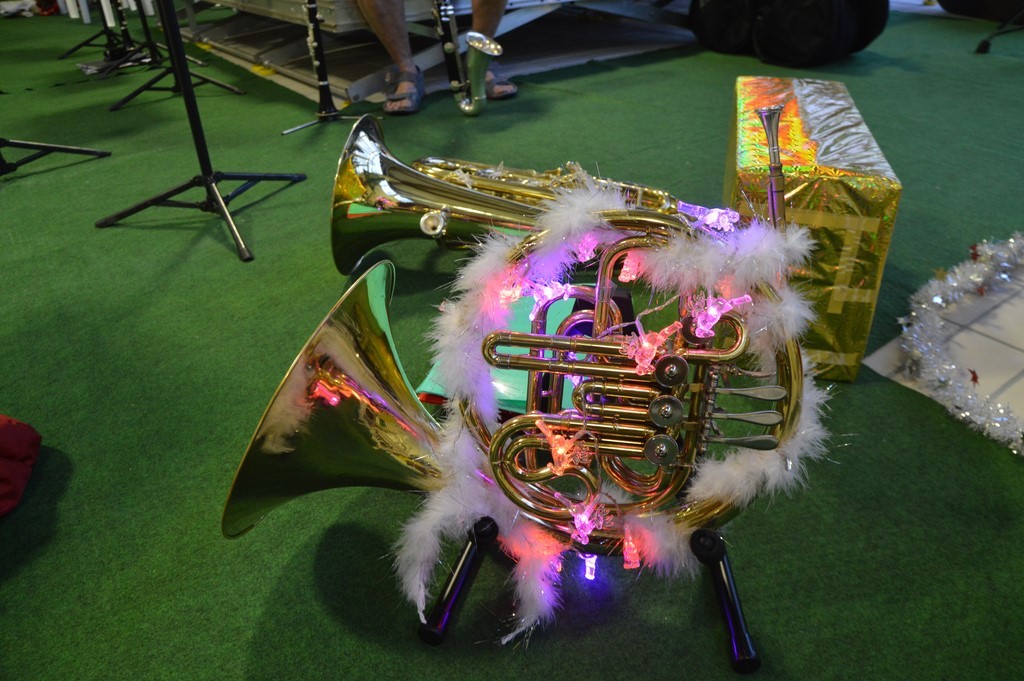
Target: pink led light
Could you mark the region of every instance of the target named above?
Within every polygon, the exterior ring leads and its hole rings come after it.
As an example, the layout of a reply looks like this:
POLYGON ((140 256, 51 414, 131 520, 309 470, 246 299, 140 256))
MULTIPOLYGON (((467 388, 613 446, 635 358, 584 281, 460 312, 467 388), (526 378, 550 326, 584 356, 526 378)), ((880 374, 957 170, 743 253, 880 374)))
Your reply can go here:
POLYGON ((575 465, 584 465, 590 462, 591 452, 577 442, 583 437, 584 431, 579 429, 570 439, 551 430, 541 419, 536 419, 535 424, 545 437, 550 449, 552 460, 548 467, 555 476, 561 476, 571 467, 575 465))
POLYGON ((572 288, 571 284, 564 284, 554 281, 547 284, 530 284, 528 288, 535 301, 534 306, 529 316, 530 321, 534 321, 541 308, 550 301, 560 298, 563 300, 567 300, 571 294, 572 288))
POLYGON ((635 250, 631 250, 626 253, 625 259, 618 278, 620 282, 630 282, 636 280, 643 270, 645 261, 645 254, 641 251, 635 250))
POLYGON ((654 360, 661 346, 675 333, 682 328, 682 323, 677 321, 658 332, 648 332, 642 337, 634 336, 621 344, 620 352, 634 360, 637 365, 636 372, 638 376, 652 373, 654 360))
POLYGON ((628 527, 624 531, 623 552, 623 565, 624 569, 629 570, 640 568, 640 559, 639 552, 628 527))
POLYGON ((589 544, 589 537, 592 532, 603 529, 608 518, 603 508, 598 505, 596 497, 587 503, 577 502, 569 505, 569 511, 573 518, 574 530, 571 536, 573 540, 582 545, 589 544))
POLYGON ((677 211, 698 219, 694 226, 705 231, 728 232, 733 232, 740 220, 739 212, 730 209, 714 208, 710 209, 681 201, 677 202, 677 211))
POLYGON ((311 387, 309 395, 311 399, 319 399, 327 403, 332 406, 337 406, 340 402, 341 396, 335 392, 330 385, 321 380, 316 380, 311 387))
POLYGON ((518 266, 509 266, 498 276, 491 277, 486 283, 483 299, 483 303, 489 313, 494 313, 506 309, 521 298, 523 294, 524 282, 521 270, 518 266))
POLYGON ((598 243, 597 237, 592 233, 586 233, 581 237, 576 250, 577 260, 582 263, 590 260, 595 256, 598 243))
POLYGON ((706 309, 694 317, 693 334, 700 338, 710 338, 714 336, 713 328, 720 320, 722 315, 739 305, 751 302, 751 296, 745 295, 731 299, 727 299, 719 297, 713 298, 708 301, 706 309))

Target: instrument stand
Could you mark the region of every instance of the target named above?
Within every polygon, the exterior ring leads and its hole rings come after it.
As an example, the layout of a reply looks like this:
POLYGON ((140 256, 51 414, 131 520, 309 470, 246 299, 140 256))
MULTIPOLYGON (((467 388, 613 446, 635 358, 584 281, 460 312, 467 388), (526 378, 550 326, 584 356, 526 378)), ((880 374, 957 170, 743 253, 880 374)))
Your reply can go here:
POLYGON ((443 641, 448 627, 453 619, 455 611, 481 563, 486 549, 498 538, 498 524, 490 517, 484 517, 475 523, 468 535, 467 541, 452 570, 452 574, 427 617, 427 621, 421 625, 418 632, 421 640, 429 645, 440 645, 443 641))
MULTIPOLYGON (((105 61, 97 64, 87 65, 92 69, 91 73, 99 73, 101 81, 124 67, 145 65, 151 66, 162 59, 149 36, 144 10, 139 12, 147 37, 147 43, 143 45, 137 44, 132 38, 129 32, 126 15, 120 3, 115 0, 111 4, 111 9, 117 22, 120 35, 116 37, 121 43, 116 49, 109 46, 104 52, 105 61)), ((113 35, 112 29, 107 29, 113 35)))
POLYGON ((323 48, 322 34, 320 24, 321 20, 319 14, 316 0, 306 0, 307 19, 309 31, 309 40, 310 54, 316 75, 319 98, 319 102, 315 120, 282 131, 281 135, 286 135, 323 123, 339 120, 357 118, 342 116, 334 104, 329 81, 323 48))
POLYGON ((127 217, 153 206, 193 208, 220 215, 225 221, 236 247, 239 258, 243 261, 251 261, 253 256, 241 236, 228 209, 230 201, 262 181, 282 181, 294 183, 307 179, 304 174, 278 174, 226 173, 213 170, 208 150, 186 58, 177 17, 171 0, 156 0, 167 39, 171 64, 184 101, 201 173, 188 181, 96 222, 98 228, 108 227, 127 217), (201 187, 205 190, 205 200, 197 202, 178 201, 173 198, 190 189, 201 187), (220 192, 218 185, 222 180, 238 180, 244 183, 226 195, 220 192))
MULTIPOLYGON (((161 72, 111 106, 109 111, 117 111, 144 92, 151 90, 158 91, 167 91, 177 95, 182 91, 173 67, 164 67, 161 72), (174 77, 174 83, 169 86, 156 86, 159 82, 169 75, 174 77)), ((167 61, 167 56, 160 52, 160 47, 153 39, 149 25, 144 12, 140 12, 141 25, 145 38, 145 45, 149 52, 151 69, 167 61)), ((239 95, 246 93, 241 89, 214 79, 189 72, 189 76, 193 82, 193 87, 206 83, 214 85, 239 95)), ((201 64, 199 61, 186 56, 188 60, 201 64)), ((136 51, 142 50, 140 46, 136 51)))
POLYGON ((104 54, 116 58, 122 56, 128 49, 123 38, 110 28, 104 24, 101 30, 57 57, 57 59, 64 59, 83 48, 98 45, 101 38, 105 41, 104 54))
POLYGON ((978 54, 985 54, 990 51, 991 41, 998 36, 1017 31, 1024 30, 1024 25, 1018 25, 1017 22, 1024 18, 1024 2, 1017 11, 1017 12, 997 27, 996 30, 984 38, 978 45, 975 51, 978 54))
POLYGON ((87 155, 95 157, 103 157, 110 156, 112 152, 78 147, 55 145, 6 139, 0 137, 0 176, 13 172, 22 166, 52 153, 65 153, 87 155), (6 147, 29 150, 37 152, 15 161, 8 161, 3 157, 2 150, 6 147))
POLYGON ((722 614, 731 637, 731 665, 736 673, 747 674, 757 671, 762 663, 754 646, 744 619, 724 540, 718 532, 702 528, 696 530, 691 536, 690 544, 691 550, 699 561, 709 567, 722 614))

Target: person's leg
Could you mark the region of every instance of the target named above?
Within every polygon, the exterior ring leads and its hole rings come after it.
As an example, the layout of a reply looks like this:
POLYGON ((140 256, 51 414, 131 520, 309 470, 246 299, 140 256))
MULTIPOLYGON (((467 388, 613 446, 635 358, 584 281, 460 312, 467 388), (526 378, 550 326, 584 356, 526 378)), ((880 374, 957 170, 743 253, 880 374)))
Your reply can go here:
MULTIPOLYGON (((472 25, 473 30, 493 39, 506 9, 507 0, 472 0, 472 25)), ((488 97, 494 99, 500 99, 510 97, 516 93, 518 89, 516 85, 510 82, 502 80, 495 82, 496 76, 494 72, 489 70, 486 76, 488 83, 488 97)))
MULTIPOLYGON (((400 73, 416 74, 418 68, 413 60, 406 23, 404 0, 356 0, 359 7, 369 27, 381 43, 400 73)), ((394 113, 412 108, 413 104, 408 98, 385 102, 384 108, 385 112, 394 113)), ((415 92, 415 81, 406 80, 396 84, 394 94, 401 95, 415 92)))
POLYGON ((507 0, 472 0, 472 24, 473 30, 493 39, 505 11, 507 0))

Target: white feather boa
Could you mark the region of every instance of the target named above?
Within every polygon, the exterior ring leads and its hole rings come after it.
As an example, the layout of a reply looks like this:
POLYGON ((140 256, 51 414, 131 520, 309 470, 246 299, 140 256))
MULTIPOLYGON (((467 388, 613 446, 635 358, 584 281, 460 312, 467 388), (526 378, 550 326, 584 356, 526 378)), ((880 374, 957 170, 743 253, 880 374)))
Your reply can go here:
MULTIPOLYGON (((558 584, 562 556, 571 546, 527 518, 491 481, 489 462, 465 422, 458 405, 470 405, 489 429, 498 424, 498 403, 480 345, 489 333, 508 327, 511 306, 498 301, 511 276, 536 284, 560 280, 596 244, 609 243, 623 236, 597 217, 602 210, 624 208, 623 196, 587 183, 584 189, 565 193, 548 205, 538 224, 544 235, 523 266, 510 268, 510 259, 522 239, 497 233, 485 239, 454 282, 454 297, 444 303, 431 335, 437 381, 450 390, 443 439, 438 456, 444 475, 444 488, 430 494, 420 510, 406 524, 396 548, 397 567, 403 591, 423 619, 430 586, 445 541, 465 537, 479 517, 490 516, 498 523, 500 546, 517 562, 513 577, 516 603, 515 621, 502 641, 507 642, 552 619, 559 603, 558 584)), ((792 227, 781 233, 756 220, 749 228, 713 236, 682 232, 664 248, 646 252, 641 276, 655 290, 685 293, 697 290, 744 292, 767 282, 778 294, 778 300, 757 299, 739 309, 752 335, 751 348, 769 368, 777 350, 804 331, 813 314, 806 302, 786 285, 786 271, 808 259, 812 241, 805 230, 792 227)), ((742 508, 760 494, 794 490, 803 481, 806 461, 822 455, 827 434, 820 421, 825 396, 806 376, 798 430, 772 452, 735 448, 720 459, 702 461, 694 474, 687 501, 717 499, 742 508)), ((645 565, 666 577, 693 573, 698 565, 688 545, 693 529, 664 516, 627 516, 622 519, 645 565)))

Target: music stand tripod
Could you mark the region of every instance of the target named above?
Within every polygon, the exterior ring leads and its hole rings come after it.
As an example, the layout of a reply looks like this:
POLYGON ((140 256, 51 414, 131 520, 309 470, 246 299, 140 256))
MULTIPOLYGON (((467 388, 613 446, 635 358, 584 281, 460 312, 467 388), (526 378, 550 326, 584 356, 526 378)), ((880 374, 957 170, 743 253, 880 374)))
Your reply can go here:
POLYGON ((103 157, 110 156, 112 152, 78 147, 56 145, 14 140, 0 138, 0 176, 13 172, 22 166, 52 153, 66 153, 86 155, 96 157, 103 157), (8 161, 3 157, 2 149, 7 147, 28 150, 36 152, 15 161, 8 161))
POLYGON ((200 170, 200 174, 181 184, 98 221, 94 224, 99 228, 109 227, 123 219, 153 206, 193 208, 220 215, 224 220, 236 247, 240 261, 252 261, 253 255, 245 243, 228 209, 229 202, 261 181, 282 181, 293 183, 306 180, 305 174, 281 174, 225 173, 213 169, 191 80, 177 17, 171 0, 157 0, 167 40, 171 63, 184 101, 200 170), (173 198, 191 189, 202 187, 206 195, 204 201, 192 202, 179 201, 173 198), (243 183, 228 194, 221 194, 218 184, 224 180, 237 180, 243 183))
MULTIPOLYGON (((174 67, 164 67, 160 73, 109 107, 109 111, 116 111, 147 90, 166 91, 176 94, 182 92, 174 67), (174 76, 174 83, 169 86, 157 86, 157 83, 169 75, 174 76)), ((153 39, 145 12, 140 12, 140 20, 145 42, 150 54, 150 62, 154 67, 164 62, 166 58, 160 51, 158 45, 153 39)), ((239 95, 246 94, 243 90, 223 82, 204 76, 189 72, 189 78, 195 81, 192 86, 197 86, 206 83, 211 84, 239 95)), ((157 10, 161 15, 161 23, 165 24, 162 8, 158 6, 157 10)), ((186 56, 187 60, 199 62, 194 60, 186 56)))

